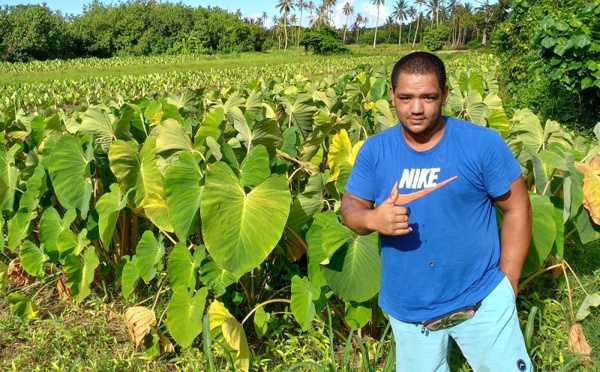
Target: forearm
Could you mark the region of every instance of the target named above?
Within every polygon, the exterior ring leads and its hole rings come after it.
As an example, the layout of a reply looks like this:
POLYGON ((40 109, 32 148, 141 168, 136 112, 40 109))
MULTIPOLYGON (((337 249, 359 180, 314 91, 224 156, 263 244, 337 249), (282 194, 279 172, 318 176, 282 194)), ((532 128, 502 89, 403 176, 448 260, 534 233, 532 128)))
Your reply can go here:
POLYGON ((373 211, 373 208, 360 202, 351 197, 345 195, 342 200, 341 212, 342 210, 342 222, 349 228, 359 235, 366 235, 376 231, 368 224, 371 220, 370 215, 373 211))
POLYGON ((528 208, 521 210, 515 210, 504 212, 501 233, 501 246, 500 269, 508 278, 516 292, 516 288, 529 247, 531 236, 531 210, 528 204, 528 208))

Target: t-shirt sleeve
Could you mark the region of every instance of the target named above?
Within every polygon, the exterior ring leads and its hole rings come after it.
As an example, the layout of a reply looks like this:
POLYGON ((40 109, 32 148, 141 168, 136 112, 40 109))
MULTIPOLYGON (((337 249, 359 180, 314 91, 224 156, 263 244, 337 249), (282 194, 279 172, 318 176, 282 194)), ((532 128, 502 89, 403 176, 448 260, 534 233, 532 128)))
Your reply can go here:
POLYGON ((357 155, 355 163, 352 168, 351 174, 345 187, 345 192, 348 192, 356 196, 369 201, 375 201, 376 193, 376 179, 375 175, 376 161, 376 157, 374 153, 374 147, 372 141, 367 140, 357 155))
POLYGON ((498 133, 492 130, 489 130, 482 147, 484 163, 483 165, 484 179, 484 184, 488 193, 491 197, 496 198, 505 194, 510 190, 510 184, 522 175, 521 169, 518 162, 509 147, 498 133))

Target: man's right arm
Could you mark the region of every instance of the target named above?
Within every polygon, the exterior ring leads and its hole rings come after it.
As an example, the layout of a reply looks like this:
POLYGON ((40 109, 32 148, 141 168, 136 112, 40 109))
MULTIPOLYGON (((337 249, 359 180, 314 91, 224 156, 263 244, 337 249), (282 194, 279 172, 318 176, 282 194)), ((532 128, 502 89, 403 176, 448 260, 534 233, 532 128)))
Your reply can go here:
POLYGON ((386 235, 394 236, 405 235, 412 231, 409 225, 408 214, 408 209, 394 204, 398 194, 397 189, 397 184, 395 184, 391 192, 390 197, 380 204, 377 208, 373 209, 374 202, 363 199, 348 192, 344 193, 341 206, 342 218, 343 223, 357 234, 362 235, 366 235, 376 231, 386 235))

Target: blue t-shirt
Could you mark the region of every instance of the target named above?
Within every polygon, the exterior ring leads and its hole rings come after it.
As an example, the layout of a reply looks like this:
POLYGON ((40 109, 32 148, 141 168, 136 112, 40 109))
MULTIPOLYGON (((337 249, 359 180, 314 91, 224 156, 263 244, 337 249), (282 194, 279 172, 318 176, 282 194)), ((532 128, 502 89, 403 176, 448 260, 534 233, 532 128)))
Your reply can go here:
POLYGON ((396 237, 380 234, 381 256, 381 280, 379 303, 382 309, 395 318, 407 322, 420 322, 478 302, 487 296, 505 276, 499 269, 500 244, 493 198, 501 196, 510 191, 510 184, 521 176, 521 170, 511 151, 497 132, 456 118, 446 117, 446 125, 442 138, 432 149, 420 152, 413 149, 404 140, 399 124, 369 138, 359 152, 345 191, 359 197, 379 204, 389 198, 394 183, 398 181, 398 193, 413 200, 403 205, 410 208, 409 222, 413 230, 407 235, 396 237), (432 188, 418 197, 406 195, 417 191, 432 188))

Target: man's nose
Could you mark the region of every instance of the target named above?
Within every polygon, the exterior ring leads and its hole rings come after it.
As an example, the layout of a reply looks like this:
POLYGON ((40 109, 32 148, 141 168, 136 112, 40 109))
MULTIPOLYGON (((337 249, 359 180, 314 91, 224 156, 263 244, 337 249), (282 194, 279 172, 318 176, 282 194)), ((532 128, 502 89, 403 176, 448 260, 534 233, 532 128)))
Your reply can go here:
POLYGON ((411 113, 415 114, 418 113, 422 113, 424 107, 422 101, 418 99, 414 99, 412 102, 410 107, 411 113))

